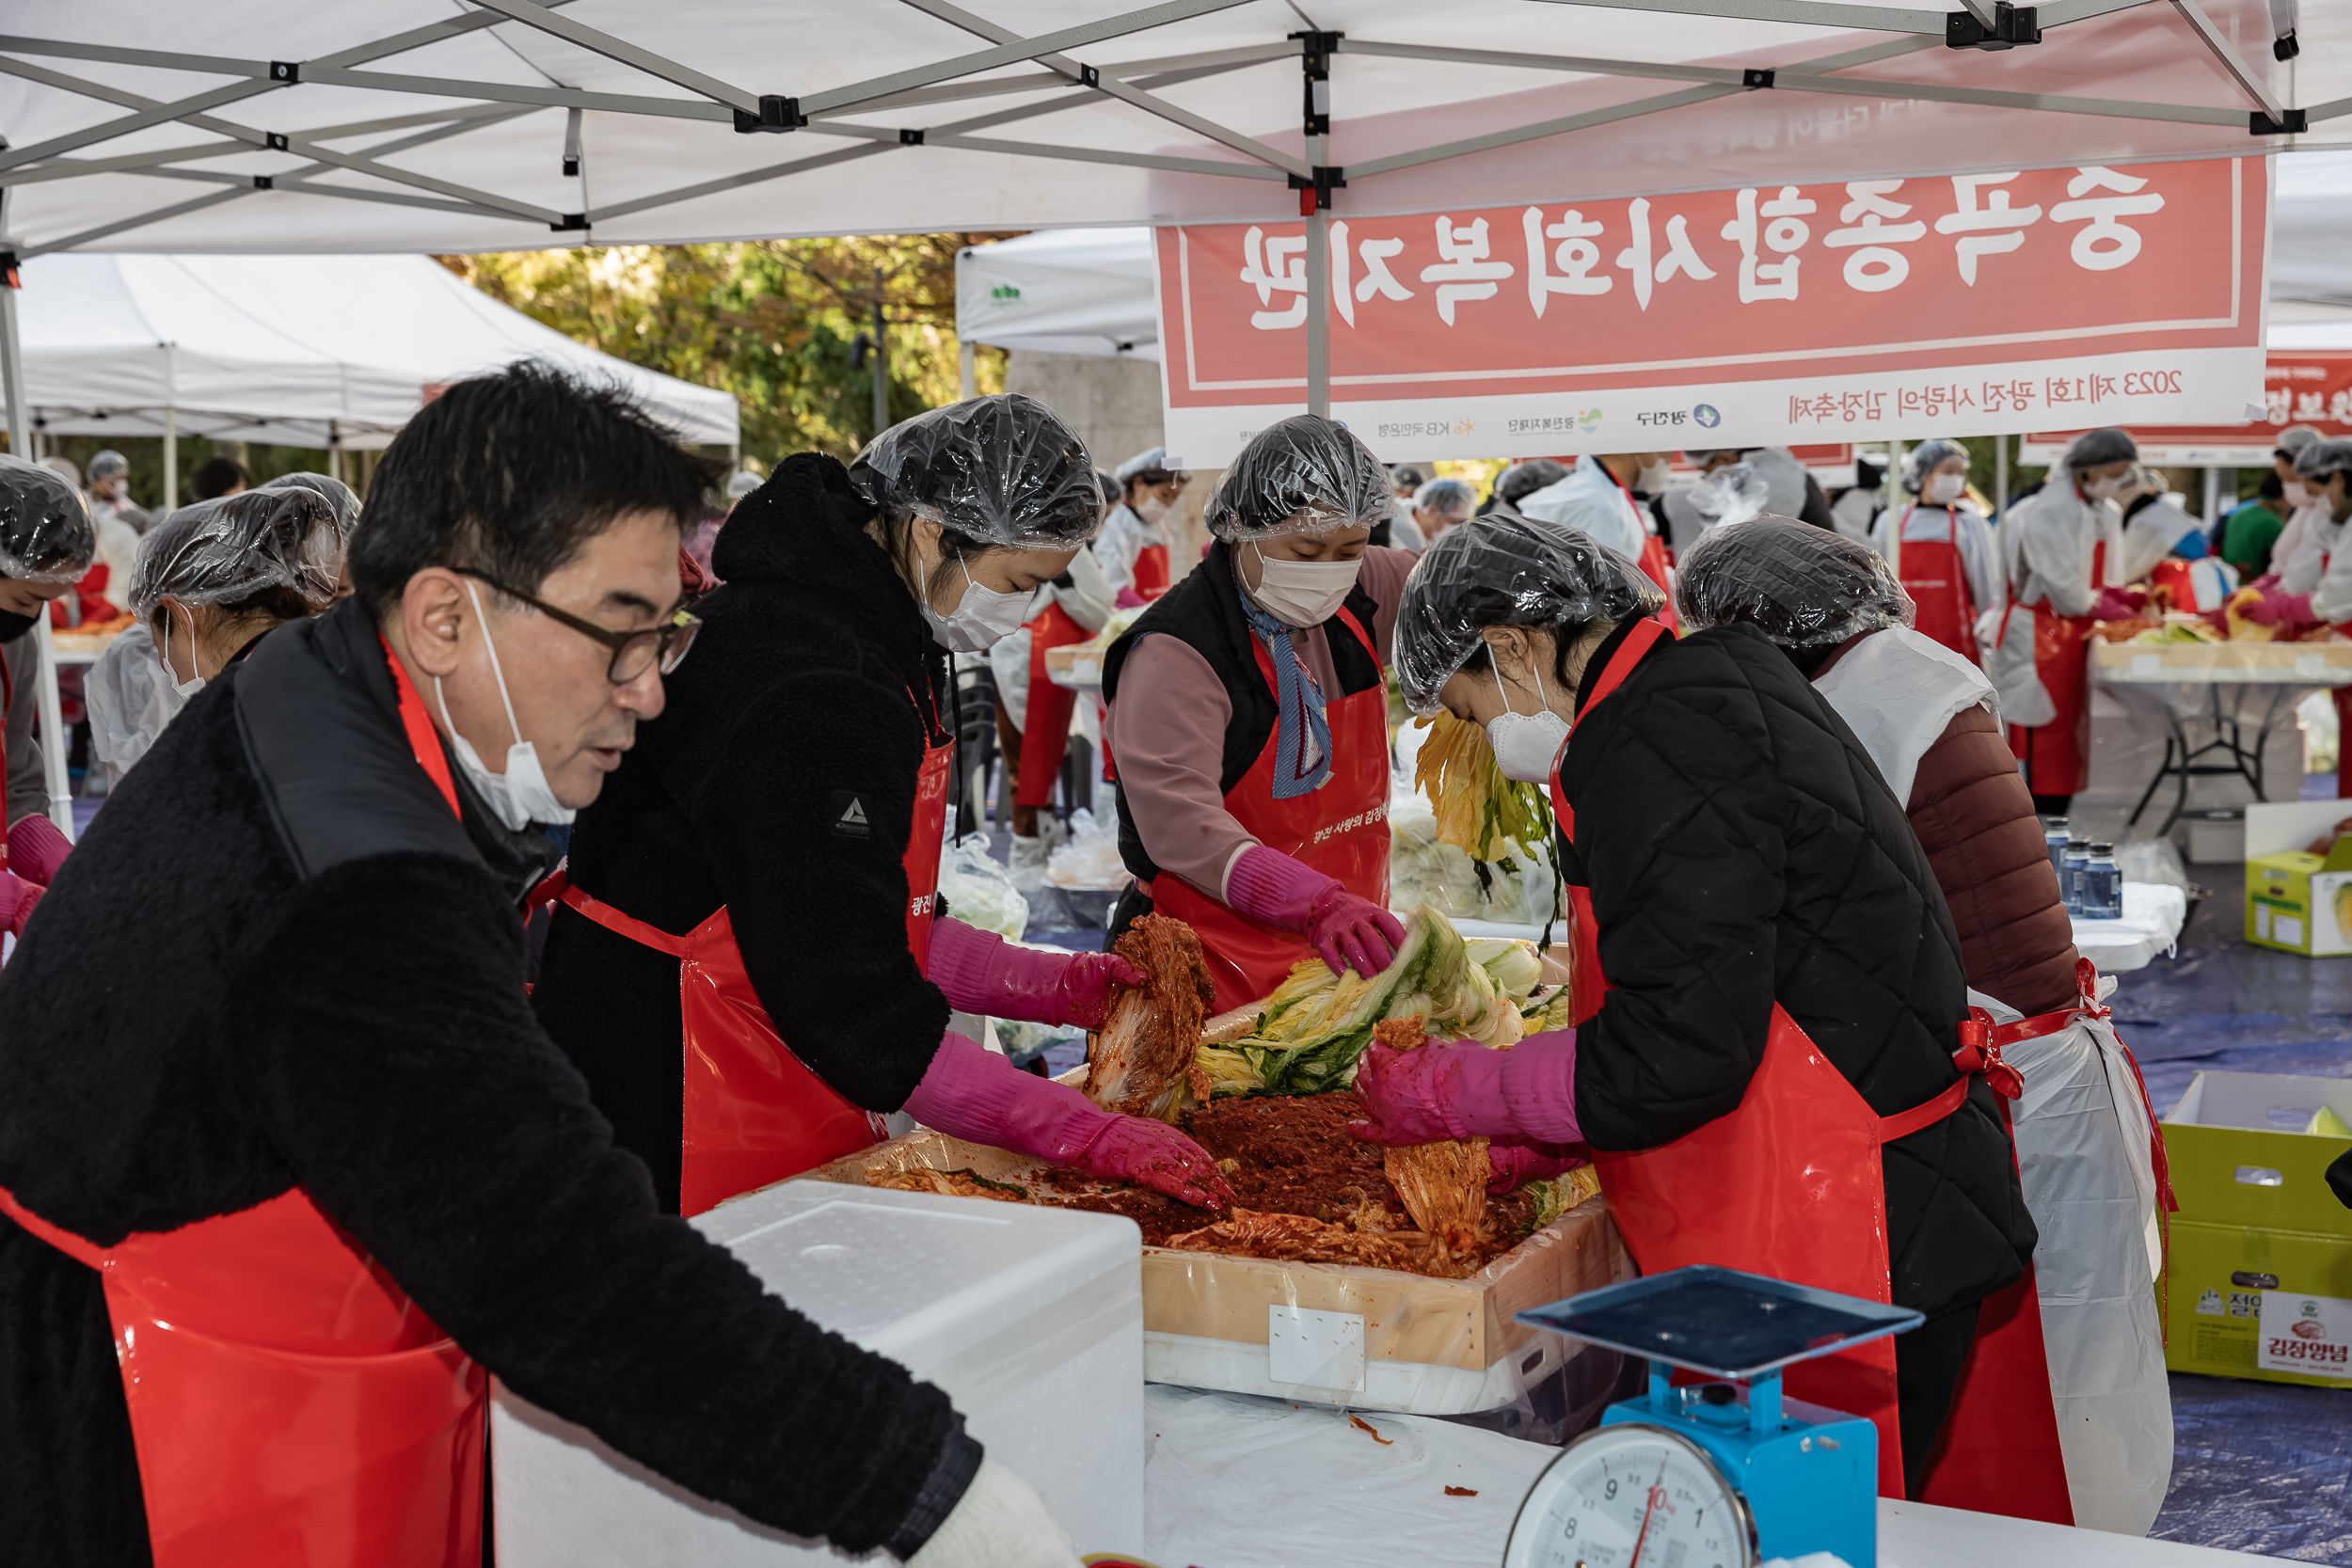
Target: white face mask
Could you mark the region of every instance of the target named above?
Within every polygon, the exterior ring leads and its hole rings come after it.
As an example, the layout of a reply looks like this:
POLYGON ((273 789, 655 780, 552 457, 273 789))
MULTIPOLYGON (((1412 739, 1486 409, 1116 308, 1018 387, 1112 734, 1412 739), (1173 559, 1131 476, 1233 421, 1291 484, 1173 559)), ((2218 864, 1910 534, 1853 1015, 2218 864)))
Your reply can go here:
POLYGON ((196 662, 195 633, 192 613, 183 609, 182 613, 187 616, 188 623, 191 667, 199 671, 189 679, 183 681, 177 679, 177 673, 169 658, 170 616, 167 616, 163 647, 159 656, 167 674, 171 678, 170 696, 166 702, 167 714, 174 714, 207 684, 196 662))
POLYGON ((1549 708, 1538 667, 1534 673, 1539 700, 1547 704, 1534 714, 1522 715, 1511 711, 1509 688, 1503 683, 1498 657, 1491 642, 1487 647, 1506 712, 1488 722, 1486 731, 1499 768, 1506 778, 1522 783, 1548 784, 1554 762, 1570 731, 1568 722, 1549 708))
POLYGON ((1932 504, 1948 505, 1961 498, 1965 488, 1965 475, 1951 473, 1937 473, 1929 477, 1926 498, 1932 504))
POLYGON ((1025 624, 1033 593, 1005 593, 986 588, 975 582, 960 559, 958 562, 967 584, 955 610, 944 616, 934 610, 926 596, 918 602, 920 610, 940 642, 953 652, 971 654, 984 653, 1025 624))
POLYGON ((2298 510, 2311 504, 2316 498, 2314 492, 2298 481, 2285 483, 2282 487, 2284 504, 2291 509, 2298 510))
POLYGON ((1320 625, 1335 612, 1357 583, 1361 560, 1335 562, 1302 562, 1267 558, 1253 541, 1251 546, 1261 566, 1260 584, 1249 592, 1260 606, 1291 626, 1303 628, 1320 625))
POLYGON ((1171 503, 1154 494, 1147 494, 1145 498, 1133 508, 1147 524, 1156 526, 1166 517, 1171 509, 1171 503))
POLYGON ((493 812, 509 830, 518 832, 532 822, 569 824, 577 813, 557 800, 540 765, 533 743, 522 738, 475 585, 469 578, 466 583, 476 612, 514 740, 508 751, 504 775, 490 774, 470 742, 457 731, 448 710, 440 678, 436 676, 436 693, 459 767, 493 812))
POLYGON ((1670 484, 1670 464, 1662 459, 1640 469, 1637 475, 1635 487, 1651 497, 1662 496, 1670 484))
POLYGON ((2123 480, 2119 476, 2108 476, 2085 483, 2082 487, 2084 494, 2092 499, 2102 501, 2112 498, 2121 488, 2123 480))

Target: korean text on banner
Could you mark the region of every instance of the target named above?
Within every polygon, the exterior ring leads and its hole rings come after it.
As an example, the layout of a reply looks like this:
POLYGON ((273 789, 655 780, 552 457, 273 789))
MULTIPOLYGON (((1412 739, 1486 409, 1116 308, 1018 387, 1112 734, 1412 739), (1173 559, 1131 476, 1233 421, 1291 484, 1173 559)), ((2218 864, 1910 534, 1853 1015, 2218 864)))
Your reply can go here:
MULTIPOLYGON (((2264 418, 2203 426, 2134 425, 2134 435, 2144 461, 2161 465, 2235 467, 2267 466, 2280 432, 2290 425, 2311 425, 2331 439, 2352 437, 2352 352, 2274 350, 2268 353, 2264 372, 2264 418)), ((2052 462, 2080 431, 2030 432, 2025 438, 2019 461, 2029 464, 2052 462)))
MULTIPOLYGON (((1638 451, 1918 436, 1947 427, 1989 435, 2066 424, 2226 422, 2244 419, 2260 388, 2270 182, 2261 157, 1788 186, 1396 217, 1334 217, 1328 224, 1332 411, 1385 456, 1438 457, 1638 451)), ((1305 406, 1309 230, 1295 222, 1163 228, 1156 231, 1168 437, 1201 464, 1223 463, 1258 429, 1305 406)))

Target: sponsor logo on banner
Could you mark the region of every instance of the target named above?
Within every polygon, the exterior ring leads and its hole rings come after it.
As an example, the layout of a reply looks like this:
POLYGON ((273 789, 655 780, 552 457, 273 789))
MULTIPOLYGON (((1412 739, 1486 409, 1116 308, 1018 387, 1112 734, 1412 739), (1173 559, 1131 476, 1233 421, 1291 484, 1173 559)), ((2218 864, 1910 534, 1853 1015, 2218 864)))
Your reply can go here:
POLYGON ((1979 433, 2105 423, 2242 420, 2259 383, 2269 171, 2260 157, 1793 185, 1376 217, 1340 213, 1327 223, 1328 297, 1310 301, 1307 225, 1294 221, 1161 228, 1157 237, 1168 434, 1201 464, 1231 459, 1238 438, 1304 406, 1310 306, 1327 315, 1332 410, 1381 451, 1418 456, 1525 454, 1654 444, 1658 435, 1706 429, 1737 445, 1872 439, 1953 420, 1979 433))
POLYGON ((2352 1301, 2284 1291, 2262 1291, 2257 1363, 2258 1369, 2352 1380, 2352 1301))

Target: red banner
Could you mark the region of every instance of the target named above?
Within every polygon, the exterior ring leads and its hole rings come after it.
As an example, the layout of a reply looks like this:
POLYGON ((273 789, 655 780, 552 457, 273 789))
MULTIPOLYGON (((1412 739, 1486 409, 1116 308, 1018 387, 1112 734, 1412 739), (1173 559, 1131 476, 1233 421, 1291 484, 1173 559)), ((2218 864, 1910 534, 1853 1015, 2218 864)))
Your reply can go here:
MULTIPOLYGON (((2329 437, 2352 437, 2352 352, 2279 350, 2268 353, 2265 372, 2265 418, 2242 423, 2193 426, 2131 425, 2144 462, 2171 466, 2259 467, 2269 464, 2279 432, 2293 424, 2312 425, 2329 437)), ((2020 462, 2042 465, 2055 460, 2080 430, 2026 434, 2021 448, 2020 462)))
MULTIPOLYGON (((1329 362, 1333 411, 1383 455, 1454 457, 1825 442, 2024 431, 2039 424, 2218 420, 2245 415, 2259 374, 2269 196, 2265 161, 2253 158, 1768 188, 1327 223, 1329 362)), ((1159 229, 1156 245, 1168 441, 1203 466, 1225 462, 1258 428, 1305 407, 1309 225, 1293 222, 1159 229)))

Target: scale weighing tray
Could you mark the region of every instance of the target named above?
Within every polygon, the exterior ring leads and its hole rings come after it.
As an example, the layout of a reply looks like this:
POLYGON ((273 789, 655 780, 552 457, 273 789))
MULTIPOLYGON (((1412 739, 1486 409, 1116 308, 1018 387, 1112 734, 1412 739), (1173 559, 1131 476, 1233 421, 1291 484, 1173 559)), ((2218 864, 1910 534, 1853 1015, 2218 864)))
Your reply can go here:
POLYGON ((1726 1268, 1700 1264, 1613 1286, 1518 1313, 1516 1321, 1649 1359, 1648 1394, 1610 1406, 1600 1427, 1574 1441, 1536 1481, 1514 1526, 1504 1568, 1631 1568, 1671 1562, 1693 1568, 1752 1568, 1765 1560, 1828 1550, 1854 1568, 1875 1565, 1878 1430, 1869 1419, 1782 1397, 1782 1368, 1850 1349, 1919 1326, 1921 1313, 1726 1268), (1670 1365, 1725 1381, 1672 1386, 1670 1365))

